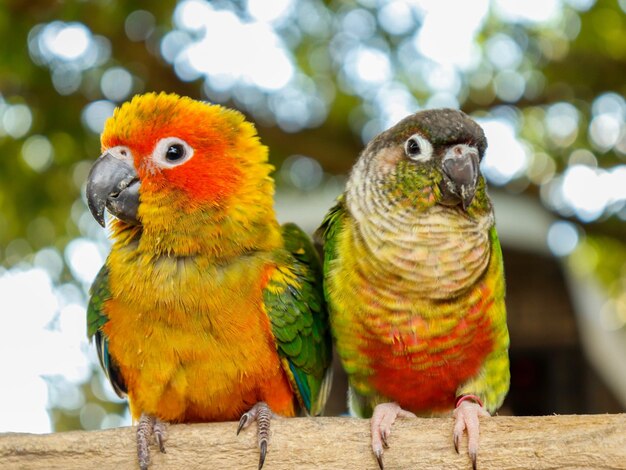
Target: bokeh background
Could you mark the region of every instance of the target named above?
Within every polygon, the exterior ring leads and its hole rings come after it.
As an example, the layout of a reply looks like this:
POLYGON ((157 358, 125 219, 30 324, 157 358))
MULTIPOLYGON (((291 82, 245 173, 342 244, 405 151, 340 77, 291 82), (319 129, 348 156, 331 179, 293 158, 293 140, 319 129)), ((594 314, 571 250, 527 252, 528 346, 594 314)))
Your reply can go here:
MULTIPOLYGON (((281 220, 294 220, 312 232, 343 186, 346 174, 366 141, 411 112, 430 107, 459 107, 477 118, 487 133, 490 145, 481 169, 489 180, 504 251, 507 280, 513 380, 503 413, 529 414, 619 412, 626 406, 626 0, 268 0, 210 1, 3 0, 0 11, 0 431, 50 432, 55 430, 107 428, 131 423, 125 403, 117 399, 104 379, 85 334, 85 309, 88 288, 108 252, 107 234, 89 215, 84 198, 85 176, 99 152, 98 135, 116 105, 143 91, 165 90, 238 108, 256 123, 263 142, 270 146, 278 189, 276 206, 281 220)), ((329 413, 339 413, 344 409, 345 379, 339 373, 329 413)))

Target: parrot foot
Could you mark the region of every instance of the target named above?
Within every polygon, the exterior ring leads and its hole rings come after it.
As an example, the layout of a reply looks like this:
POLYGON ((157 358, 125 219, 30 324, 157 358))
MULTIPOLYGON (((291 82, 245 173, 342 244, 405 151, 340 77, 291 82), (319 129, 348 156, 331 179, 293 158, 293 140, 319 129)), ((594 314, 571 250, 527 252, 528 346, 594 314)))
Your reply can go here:
POLYGON ((156 442, 159 447, 160 452, 166 453, 164 445, 166 434, 166 423, 151 415, 142 414, 138 423, 136 432, 137 438, 137 452, 140 470, 147 470, 150 462, 150 452, 149 447, 152 435, 154 437, 156 442))
POLYGON ((377 405, 374 410, 370 421, 371 429, 371 441, 372 449, 375 455, 381 470, 384 470, 383 457, 383 448, 389 448, 388 439, 391 433, 391 428, 397 417, 404 418, 415 418, 416 415, 403 409, 396 402, 390 402, 377 405))
POLYGON ((266 456, 269 439, 270 424, 273 414, 268 405, 264 402, 258 402, 247 412, 241 416, 237 430, 237 436, 244 429, 248 428, 255 420, 257 423, 257 430, 258 444, 260 451, 258 470, 262 469, 266 456))
POLYGON ((459 443, 465 430, 467 430, 468 438, 468 453, 472 462, 472 466, 473 470, 477 470, 477 456, 479 444, 479 417, 488 417, 491 415, 479 404, 466 401, 462 401, 454 411, 455 422, 453 434, 454 447, 457 453, 459 453, 459 443))

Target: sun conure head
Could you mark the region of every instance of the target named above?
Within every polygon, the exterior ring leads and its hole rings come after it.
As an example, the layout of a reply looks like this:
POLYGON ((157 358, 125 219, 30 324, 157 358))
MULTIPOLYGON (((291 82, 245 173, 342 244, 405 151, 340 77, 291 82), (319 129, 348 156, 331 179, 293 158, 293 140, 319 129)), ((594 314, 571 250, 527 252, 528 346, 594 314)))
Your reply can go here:
POLYGON ((148 93, 134 98, 116 109, 112 117, 107 120, 101 138, 102 154, 91 169, 87 184, 87 198, 90 210, 98 222, 104 226, 104 213, 105 207, 115 216, 129 223, 142 223, 140 205, 167 201, 173 210, 185 211, 200 207, 220 208, 228 204, 230 200, 246 191, 252 192, 264 187, 270 199, 274 186, 268 175, 272 168, 267 162, 267 148, 260 143, 253 125, 239 112, 174 94, 148 93))
POLYGON ((348 185, 349 197, 366 198, 384 195, 404 204, 412 204, 419 208, 425 208, 438 204, 460 207, 467 211, 478 192, 484 193, 484 181, 480 173, 479 164, 485 153, 487 142, 482 128, 463 112, 451 109, 433 109, 419 112, 407 117, 394 126, 375 137, 364 150, 351 175, 348 185))

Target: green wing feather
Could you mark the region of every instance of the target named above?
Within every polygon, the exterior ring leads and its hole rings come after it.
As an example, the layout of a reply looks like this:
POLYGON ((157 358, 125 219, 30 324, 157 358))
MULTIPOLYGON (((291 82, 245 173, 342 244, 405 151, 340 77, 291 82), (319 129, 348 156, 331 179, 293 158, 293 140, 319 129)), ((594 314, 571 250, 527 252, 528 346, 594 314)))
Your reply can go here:
POLYGON ((264 301, 284 368, 303 408, 311 415, 317 415, 322 412, 330 390, 332 349, 327 313, 322 290, 322 274, 319 259, 308 236, 294 224, 286 224, 281 228, 287 253, 282 253, 278 268, 283 276, 274 276, 269 282, 264 291, 264 301))
POLYGON ((107 377, 116 393, 122 398, 126 395, 127 389, 117 365, 110 355, 108 347, 108 339, 102 330, 108 319, 104 310, 104 304, 111 296, 108 279, 109 274, 108 269, 105 264, 97 275, 90 289, 90 298, 87 310, 87 333, 90 340, 93 338, 96 345, 99 362, 107 377))
MULTIPOLYGON (((328 271, 331 263, 337 256, 336 251, 337 239, 342 227, 344 215, 346 214, 343 194, 337 198, 336 203, 329 211, 324 218, 320 226, 315 233, 316 242, 323 246, 324 259, 323 268, 324 276, 328 275, 328 271)), ((326 291, 326 285, 324 284, 325 299, 329 303, 329 297, 326 291)))

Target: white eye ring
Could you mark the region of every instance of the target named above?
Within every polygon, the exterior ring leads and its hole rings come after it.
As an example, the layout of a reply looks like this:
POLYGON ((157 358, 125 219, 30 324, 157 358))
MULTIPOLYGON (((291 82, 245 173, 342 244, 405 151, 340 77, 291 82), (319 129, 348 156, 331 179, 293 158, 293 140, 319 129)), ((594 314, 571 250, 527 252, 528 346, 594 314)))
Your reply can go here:
POLYGON ((420 162, 424 162, 430 160, 432 156, 433 150, 432 144, 425 138, 419 134, 414 134, 406 140, 404 145, 405 153, 409 159, 420 162))
POLYGON ((194 150, 188 143, 181 139, 176 137, 167 137, 158 141, 154 149, 152 158, 154 163, 159 167, 165 169, 170 169, 183 164, 190 160, 194 154, 194 150))

